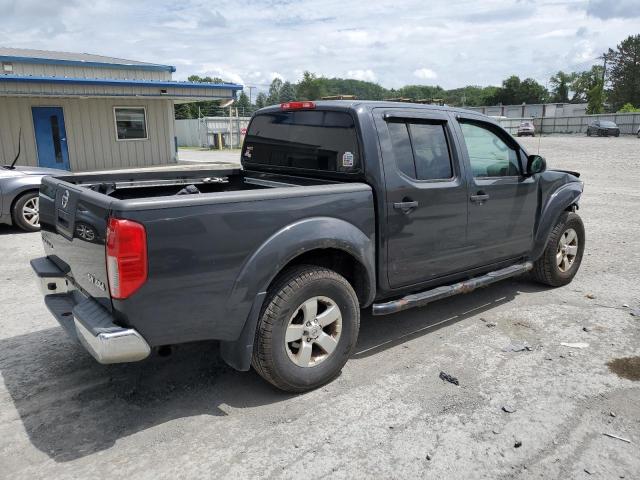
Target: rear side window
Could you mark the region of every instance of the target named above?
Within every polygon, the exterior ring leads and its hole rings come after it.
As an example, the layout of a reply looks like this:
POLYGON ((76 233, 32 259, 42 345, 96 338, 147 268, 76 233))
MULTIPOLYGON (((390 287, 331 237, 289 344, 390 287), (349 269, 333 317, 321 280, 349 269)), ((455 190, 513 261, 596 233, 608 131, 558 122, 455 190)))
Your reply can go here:
POLYGON ((395 159, 399 170, 411 178, 419 180, 438 180, 449 179, 453 177, 453 172, 450 152, 444 124, 417 123, 392 121, 388 123, 388 127, 395 159))
POLYGON ((306 170, 352 173, 361 170, 361 161, 354 121, 349 113, 328 111, 296 111, 294 112, 275 112, 258 115, 252 120, 247 133, 242 154, 242 158, 245 163, 306 170))

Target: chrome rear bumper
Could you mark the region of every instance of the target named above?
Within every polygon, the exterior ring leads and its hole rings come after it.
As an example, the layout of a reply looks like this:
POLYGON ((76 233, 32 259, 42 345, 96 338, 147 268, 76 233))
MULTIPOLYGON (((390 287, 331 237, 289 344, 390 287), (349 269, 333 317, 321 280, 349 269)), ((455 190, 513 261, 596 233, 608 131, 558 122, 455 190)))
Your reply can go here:
POLYGON ((93 299, 86 297, 74 288, 66 278, 65 273, 61 270, 47 258, 43 257, 31 261, 32 267, 38 279, 38 284, 45 298, 45 304, 56 319, 67 332, 71 338, 77 341, 100 363, 105 364, 131 362, 142 360, 150 354, 151 349, 147 342, 135 329, 125 328, 116 324, 111 314, 93 299))

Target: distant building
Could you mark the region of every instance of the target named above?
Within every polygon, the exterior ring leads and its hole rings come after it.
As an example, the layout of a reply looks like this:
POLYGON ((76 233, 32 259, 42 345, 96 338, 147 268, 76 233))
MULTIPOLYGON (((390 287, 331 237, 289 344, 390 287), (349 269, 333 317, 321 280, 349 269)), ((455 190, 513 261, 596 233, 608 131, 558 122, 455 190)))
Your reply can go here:
POLYGON ((17 151, 19 131, 22 131, 22 153, 18 164, 51 167, 77 171, 148 166, 174 163, 177 159, 177 148, 174 119, 174 104, 206 100, 219 100, 222 105, 232 101, 242 86, 234 84, 222 84, 179 82, 170 80, 176 67, 95 55, 9 48, 0 48, 0 165, 12 161, 17 151))
POLYGON ((573 104, 567 103, 550 103, 548 104, 531 104, 509 105, 486 106, 476 107, 463 107, 471 110, 476 111, 489 116, 512 118, 528 118, 580 116, 587 114, 586 113, 588 103, 573 104))

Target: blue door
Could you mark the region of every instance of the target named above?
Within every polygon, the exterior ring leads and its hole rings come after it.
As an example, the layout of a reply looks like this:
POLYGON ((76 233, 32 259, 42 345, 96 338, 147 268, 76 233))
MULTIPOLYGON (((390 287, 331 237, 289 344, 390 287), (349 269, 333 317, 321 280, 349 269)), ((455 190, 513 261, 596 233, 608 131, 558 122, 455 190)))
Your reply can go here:
POLYGON ((68 154, 66 134, 63 111, 61 107, 32 107, 32 111, 38 158, 38 165, 42 167, 62 169, 70 170, 68 154))

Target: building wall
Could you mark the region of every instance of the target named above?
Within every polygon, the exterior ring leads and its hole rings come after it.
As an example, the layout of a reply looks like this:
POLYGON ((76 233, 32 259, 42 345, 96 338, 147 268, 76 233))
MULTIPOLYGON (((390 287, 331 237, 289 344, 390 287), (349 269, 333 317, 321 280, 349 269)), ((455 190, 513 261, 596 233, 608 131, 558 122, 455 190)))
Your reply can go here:
POLYGON ((172 163, 176 161, 174 138, 175 134, 173 101, 164 99, 152 100, 105 98, 76 99, 72 98, 52 98, 0 97, 0 164, 5 164, 13 160, 17 149, 18 130, 22 127, 22 152, 18 165, 37 165, 37 156, 31 106, 58 106, 63 108, 71 170, 76 171, 150 166, 172 163), (113 106, 146 106, 148 140, 116 141, 113 106))
POLYGON ((102 67, 87 67, 68 65, 37 63, 26 63, 12 62, 13 66, 13 74, 18 75, 67 77, 72 78, 86 78, 93 79, 98 78, 140 80, 171 80, 171 72, 130 68, 102 67))

